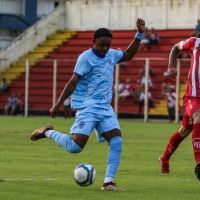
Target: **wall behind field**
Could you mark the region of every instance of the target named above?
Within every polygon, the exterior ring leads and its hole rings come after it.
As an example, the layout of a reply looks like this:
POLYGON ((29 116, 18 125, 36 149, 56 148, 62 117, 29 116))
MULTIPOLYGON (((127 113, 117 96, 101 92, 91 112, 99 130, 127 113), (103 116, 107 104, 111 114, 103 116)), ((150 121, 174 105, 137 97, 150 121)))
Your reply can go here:
POLYGON ((107 27, 113 29, 135 29, 135 22, 138 17, 144 18, 148 27, 153 27, 161 29, 176 28, 194 28, 196 24, 198 18, 200 18, 200 0, 74 0, 66 0, 67 19, 67 28, 71 29, 80 30, 93 30, 99 27, 107 27))

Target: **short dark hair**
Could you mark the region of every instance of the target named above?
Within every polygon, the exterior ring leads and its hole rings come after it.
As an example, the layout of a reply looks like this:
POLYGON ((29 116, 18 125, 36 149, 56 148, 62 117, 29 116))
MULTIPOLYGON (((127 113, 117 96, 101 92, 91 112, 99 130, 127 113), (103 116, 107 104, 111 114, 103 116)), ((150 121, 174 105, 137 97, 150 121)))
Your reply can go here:
POLYGON ((99 28, 99 29, 95 31, 94 36, 94 38, 92 39, 96 40, 97 38, 104 37, 108 37, 112 39, 113 38, 112 34, 110 30, 105 28, 99 28))

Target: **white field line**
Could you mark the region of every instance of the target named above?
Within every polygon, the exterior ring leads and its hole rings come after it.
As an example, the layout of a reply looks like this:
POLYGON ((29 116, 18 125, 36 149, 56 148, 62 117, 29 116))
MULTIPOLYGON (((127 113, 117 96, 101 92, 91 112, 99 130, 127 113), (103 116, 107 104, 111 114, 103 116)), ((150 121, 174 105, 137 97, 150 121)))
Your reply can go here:
POLYGON ((52 177, 48 177, 46 178, 0 178, 0 183, 3 182, 20 181, 65 181, 69 180, 65 178, 52 177))
MULTIPOLYGON (((0 183, 4 182, 25 181, 48 181, 46 182, 51 181, 68 181, 70 180, 66 178, 54 177, 50 177, 44 178, 46 177, 37 178, 33 178, 29 177, 31 178, 0 178, 0 183)), ((177 178, 179 179, 170 180, 170 181, 166 179, 162 179, 162 183, 166 181, 167 182, 177 183, 178 185, 178 183, 187 182, 196 182, 198 181, 194 178, 195 179, 183 178, 185 179, 180 178, 182 179, 177 178)), ((73 177, 70 179, 73 180, 73 177)), ((159 183, 159 180, 158 181, 159 183)))

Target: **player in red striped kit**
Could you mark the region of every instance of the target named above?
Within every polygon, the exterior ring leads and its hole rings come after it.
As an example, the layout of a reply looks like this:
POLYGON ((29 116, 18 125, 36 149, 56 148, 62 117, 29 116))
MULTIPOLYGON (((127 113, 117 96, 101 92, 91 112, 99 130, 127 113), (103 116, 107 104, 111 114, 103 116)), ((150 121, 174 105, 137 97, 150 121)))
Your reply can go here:
POLYGON ((176 150, 178 146, 182 141, 186 137, 192 132, 192 141, 194 156, 196 162, 195 173, 200 181, 200 38, 192 37, 188 39, 180 42, 174 45, 170 53, 168 69, 167 73, 169 78, 175 78, 177 72, 176 69, 176 60, 181 52, 191 52, 192 56, 191 60, 191 64, 188 77, 189 81, 185 94, 183 98, 185 109, 185 113, 183 117, 182 124, 179 130, 174 133, 169 140, 166 148, 164 152, 159 159, 160 160, 161 170, 162 173, 169 173, 169 160, 170 158, 176 150))

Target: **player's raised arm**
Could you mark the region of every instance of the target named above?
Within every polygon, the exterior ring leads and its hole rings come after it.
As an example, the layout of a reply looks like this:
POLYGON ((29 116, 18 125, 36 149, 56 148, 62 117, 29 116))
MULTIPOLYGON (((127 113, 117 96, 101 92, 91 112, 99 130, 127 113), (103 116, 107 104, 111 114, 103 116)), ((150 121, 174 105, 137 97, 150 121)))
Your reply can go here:
POLYGON ((177 73, 176 66, 176 61, 181 52, 181 42, 180 42, 176 44, 175 44, 171 50, 170 52, 169 59, 168 68, 167 73, 168 77, 172 78, 176 78, 175 77, 177 73))
POLYGON ((76 87, 80 78, 75 74, 73 74, 71 78, 65 86, 61 94, 56 103, 50 110, 51 116, 54 117, 56 116, 58 112, 60 107, 64 101, 66 99, 72 94, 76 87))
POLYGON ((186 44, 189 44, 190 38, 188 39, 175 44, 172 48, 170 52, 169 59, 169 61, 167 73, 168 77, 172 78, 176 78, 175 77, 177 73, 176 66, 176 62, 178 57, 183 50, 185 51, 189 51, 190 50, 188 45, 186 44), (184 50, 183 48, 184 45, 184 50))
POLYGON ((135 55, 138 50, 141 41, 143 36, 143 32, 145 31, 145 21, 143 19, 139 18, 138 18, 136 23, 137 29, 138 30, 133 41, 132 42, 125 51, 124 55, 119 62, 123 62, 126 61, 131 60, 134 55, 135 55))

